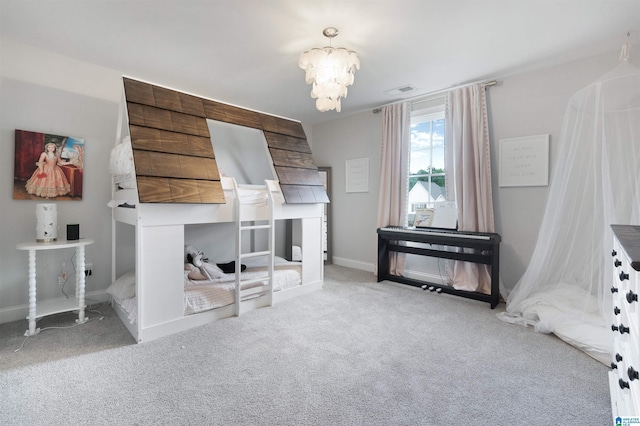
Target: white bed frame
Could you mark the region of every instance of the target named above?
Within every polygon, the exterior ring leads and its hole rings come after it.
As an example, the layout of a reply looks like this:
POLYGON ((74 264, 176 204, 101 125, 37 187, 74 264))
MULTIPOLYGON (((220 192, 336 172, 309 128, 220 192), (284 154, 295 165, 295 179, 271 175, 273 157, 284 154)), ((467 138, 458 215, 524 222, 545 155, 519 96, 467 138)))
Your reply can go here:
POLYGON ((261 206, 243 205, 242 209, 238 208, 237 186, 232 178, 223 177, 221 181, 227 204, 167 204, 139 203, 136 189, 114 190, 112 199, 136 200, 134 208, 112 207, 112 280, 116 279, 116 253, 119 247, 116 235, 116 223, 124 223, 135 227, 135 261, 137 312, 137 322, 130 324, 127 315, 117 303, 113 303, 113 307, 138 343, 155 339, 275 303, 323 288, 323 257, 322 238, 323 204, 286 204, 278 181, 266 181, 266 188, 272 198, 272 209, 267 205, 261 206), (230 222, 238 222, 237 214, 242 214, 241 220, 268 220, 272 210, 274 220, 299 219, 301 223, 302 255, 302 284, 297 287, 272 293, 244 301, 238 299, 234 304, 191 315, 184 315, 184 225, 230 222))

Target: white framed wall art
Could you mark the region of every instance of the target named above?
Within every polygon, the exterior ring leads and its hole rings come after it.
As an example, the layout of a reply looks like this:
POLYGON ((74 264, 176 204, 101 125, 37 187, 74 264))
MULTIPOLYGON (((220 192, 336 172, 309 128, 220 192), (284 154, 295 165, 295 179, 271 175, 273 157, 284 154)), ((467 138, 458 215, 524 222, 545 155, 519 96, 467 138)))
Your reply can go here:
POLYGON ((368 156, 363 158, 353 159, 345 161, 345 167, 346 189, 346 193, 365 192, 369 192, 369 160, 368 156))
POLYGON ((502 139, 499 140, 499 187, 536 186, 547 186, 549 173, 549 134, 543 134, 531 136, 502 139))

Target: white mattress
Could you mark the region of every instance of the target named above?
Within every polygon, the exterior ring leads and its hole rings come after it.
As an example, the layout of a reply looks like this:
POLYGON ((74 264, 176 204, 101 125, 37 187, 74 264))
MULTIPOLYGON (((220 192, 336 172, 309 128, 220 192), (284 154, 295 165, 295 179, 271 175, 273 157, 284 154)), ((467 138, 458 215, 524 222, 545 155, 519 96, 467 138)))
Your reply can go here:
MULTIPOLYGON (((225 277, 212 280, 200 281, 188 280, 185 284, 185 315, 191 314, 228 305, 234 303, 235 297, 235 274, 226 274, 225 277)), ((274 292, 279 291, 297 286, 301 284, 301 278, 299 267, 295 267, 291 269, 282 269, 282 266, 278 266, 274 271, 274 292)), ((242 280, 249 280, 258 279, 264 277, 266 281, 251 284, 242 288, 245 289, 263 286, 267 284, 267 273, 266 268, 257 268, 255 269, 247 269, 242 274, 242 280)))
POLYGON ((126 299, 122 299, 112 296, 113 301, 119 305, 122 310, 127 314, 127 318, 130 324, 135 324, 137 321, 137 298, 135 297, 126 299))
MULTIPOLYGON (((184 290, 184 315, 189 315, 229 305, 235 302, 235 274, 226 274, 222 277, 210 280, 189 280, 185 275, 184 290)), ((281 291, 301 285, 301 264, 297 262, 284 262, 274 265, 274 291, 281 291)), ((127 313, 127 318, 131 324, 135 324, 137 319, 137 302, 136 297, 128 299, 121 299, 113 297, 114 301, 127 313)), ((253 280, 267 276, 267 267, 248 267, 242 274, 242 280, 253 280)), ((242 289, 257 287, 267 284, 266 280, 262 282, 254 283, 242 289)))

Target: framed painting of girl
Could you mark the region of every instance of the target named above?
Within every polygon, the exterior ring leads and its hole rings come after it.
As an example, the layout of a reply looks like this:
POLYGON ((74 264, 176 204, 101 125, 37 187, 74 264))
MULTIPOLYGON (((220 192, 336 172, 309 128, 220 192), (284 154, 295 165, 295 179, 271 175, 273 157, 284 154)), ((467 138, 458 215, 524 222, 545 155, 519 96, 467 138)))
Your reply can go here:
POLYGON ((84 163, 84 140, 79 138, 19 130, 15 129, 15 157, 13 198, 22 200, 33 199, 82 200, 82 186, 84 163))

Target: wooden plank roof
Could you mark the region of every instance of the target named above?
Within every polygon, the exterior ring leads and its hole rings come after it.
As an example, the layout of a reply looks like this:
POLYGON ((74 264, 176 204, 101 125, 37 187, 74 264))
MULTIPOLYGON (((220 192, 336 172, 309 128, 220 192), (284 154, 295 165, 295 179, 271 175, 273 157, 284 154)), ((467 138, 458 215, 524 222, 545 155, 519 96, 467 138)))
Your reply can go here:
POLYGON ((263 131, 284 198, 287 203, 320 203, 329 202, 304 132, 300 122, 286 119, 206 99, 125 77, 123 78, 129 128, 134 156, 140 203, 225 203, 224 195, 207 124, 208 119, 259 129, 263 131))

